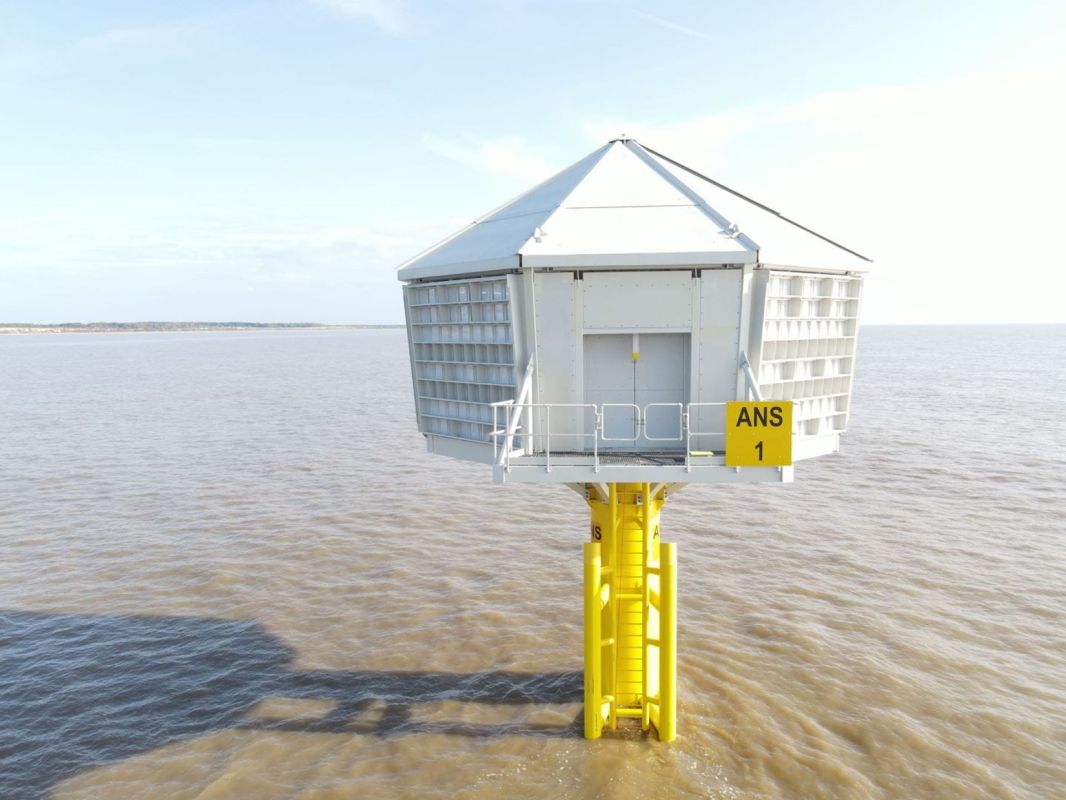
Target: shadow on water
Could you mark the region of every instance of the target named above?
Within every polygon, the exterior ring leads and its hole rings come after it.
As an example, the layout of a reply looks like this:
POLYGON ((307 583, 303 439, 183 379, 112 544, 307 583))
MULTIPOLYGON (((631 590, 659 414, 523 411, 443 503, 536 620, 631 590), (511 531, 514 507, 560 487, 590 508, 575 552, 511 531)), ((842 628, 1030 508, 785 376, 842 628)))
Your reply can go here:
POLYGON ((0 611, 0 798, 43 798, 57 782, 85 770, 126 758, 184 739, 229 728, 383 736, 429 733, 482 737, 513 735, 580 737, 580 715, 567 725, 538 725, 519 722, 487 725, 416 720, 412 712, 417 704, 450 700, 486 704, 561 704, 582 702, 581 671, 548 673, 490 672, 463 674, 408 671, 311 671, 292 669, 293 652, 256 622, 204 618, 111 616, 0 611), (251 713, 263 700, 320 701, 327 713, 309 718, 276 713, 266 718, 251 713))

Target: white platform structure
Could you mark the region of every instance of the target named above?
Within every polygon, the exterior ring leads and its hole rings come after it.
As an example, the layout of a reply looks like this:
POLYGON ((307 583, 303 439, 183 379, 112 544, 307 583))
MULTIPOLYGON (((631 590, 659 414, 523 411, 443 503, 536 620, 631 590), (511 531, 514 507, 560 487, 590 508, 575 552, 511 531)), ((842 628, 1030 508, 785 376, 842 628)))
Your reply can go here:
POLYGON ((792 467, 725 467, 724 403, 749 399, 793 401, 793 460, 835 452, 848 421, 863 273, 870 265, 868 258, 630 139, 617 139, 400 266, 398 276, 403 283, 418 424, 431 452, 493 465, 496 481, 549 481, 573 484, 791 481, 792 467))

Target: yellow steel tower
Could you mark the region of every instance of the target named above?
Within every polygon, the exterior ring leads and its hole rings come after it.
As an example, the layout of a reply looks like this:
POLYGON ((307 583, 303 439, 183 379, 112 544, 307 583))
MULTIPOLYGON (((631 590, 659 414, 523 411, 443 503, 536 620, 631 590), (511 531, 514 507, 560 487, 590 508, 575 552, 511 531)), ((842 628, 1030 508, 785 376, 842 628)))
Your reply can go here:
POLYGON ((604 728, 616 729, 619 718, 638 718, 644 731, 653 725, 662 741, 672 741, 676 735, 676 545, 660 541, 660 511, 666 499, 665 486, 655 491, 650 483, 610 483, 606 499, 589 489, 587 495, 591 513, 591 540, 584 547, 585 683, 585 738, 598 739, 604 728))

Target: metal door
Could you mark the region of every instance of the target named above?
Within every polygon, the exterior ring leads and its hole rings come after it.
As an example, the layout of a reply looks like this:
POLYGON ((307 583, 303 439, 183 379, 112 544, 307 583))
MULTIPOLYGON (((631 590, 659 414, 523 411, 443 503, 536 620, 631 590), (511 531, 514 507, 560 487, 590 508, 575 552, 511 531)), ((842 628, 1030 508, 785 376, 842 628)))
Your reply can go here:
POLYGON ((663 450, 682 449, 681 414, 683 405, 688 401, 689 334, 642 333, 638 334, 585 334, 584 339, 584 402, 603 406, 603 433, 600 448, 622 450, 663 450))

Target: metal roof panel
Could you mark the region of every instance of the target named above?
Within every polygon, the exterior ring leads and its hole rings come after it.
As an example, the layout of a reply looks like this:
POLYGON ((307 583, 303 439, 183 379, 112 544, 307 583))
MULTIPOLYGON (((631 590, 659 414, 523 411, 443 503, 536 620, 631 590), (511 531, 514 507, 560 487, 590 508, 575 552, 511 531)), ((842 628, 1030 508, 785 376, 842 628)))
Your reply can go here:
POLYGON ((594 264, 647 265, 770 263, 831 269, 869 269, 869 259, 633 140, 615 140, 403 264, 397 277, 407 280, 482 272, 489 266, 507 269, 520 264, 527 267, 594 264))

